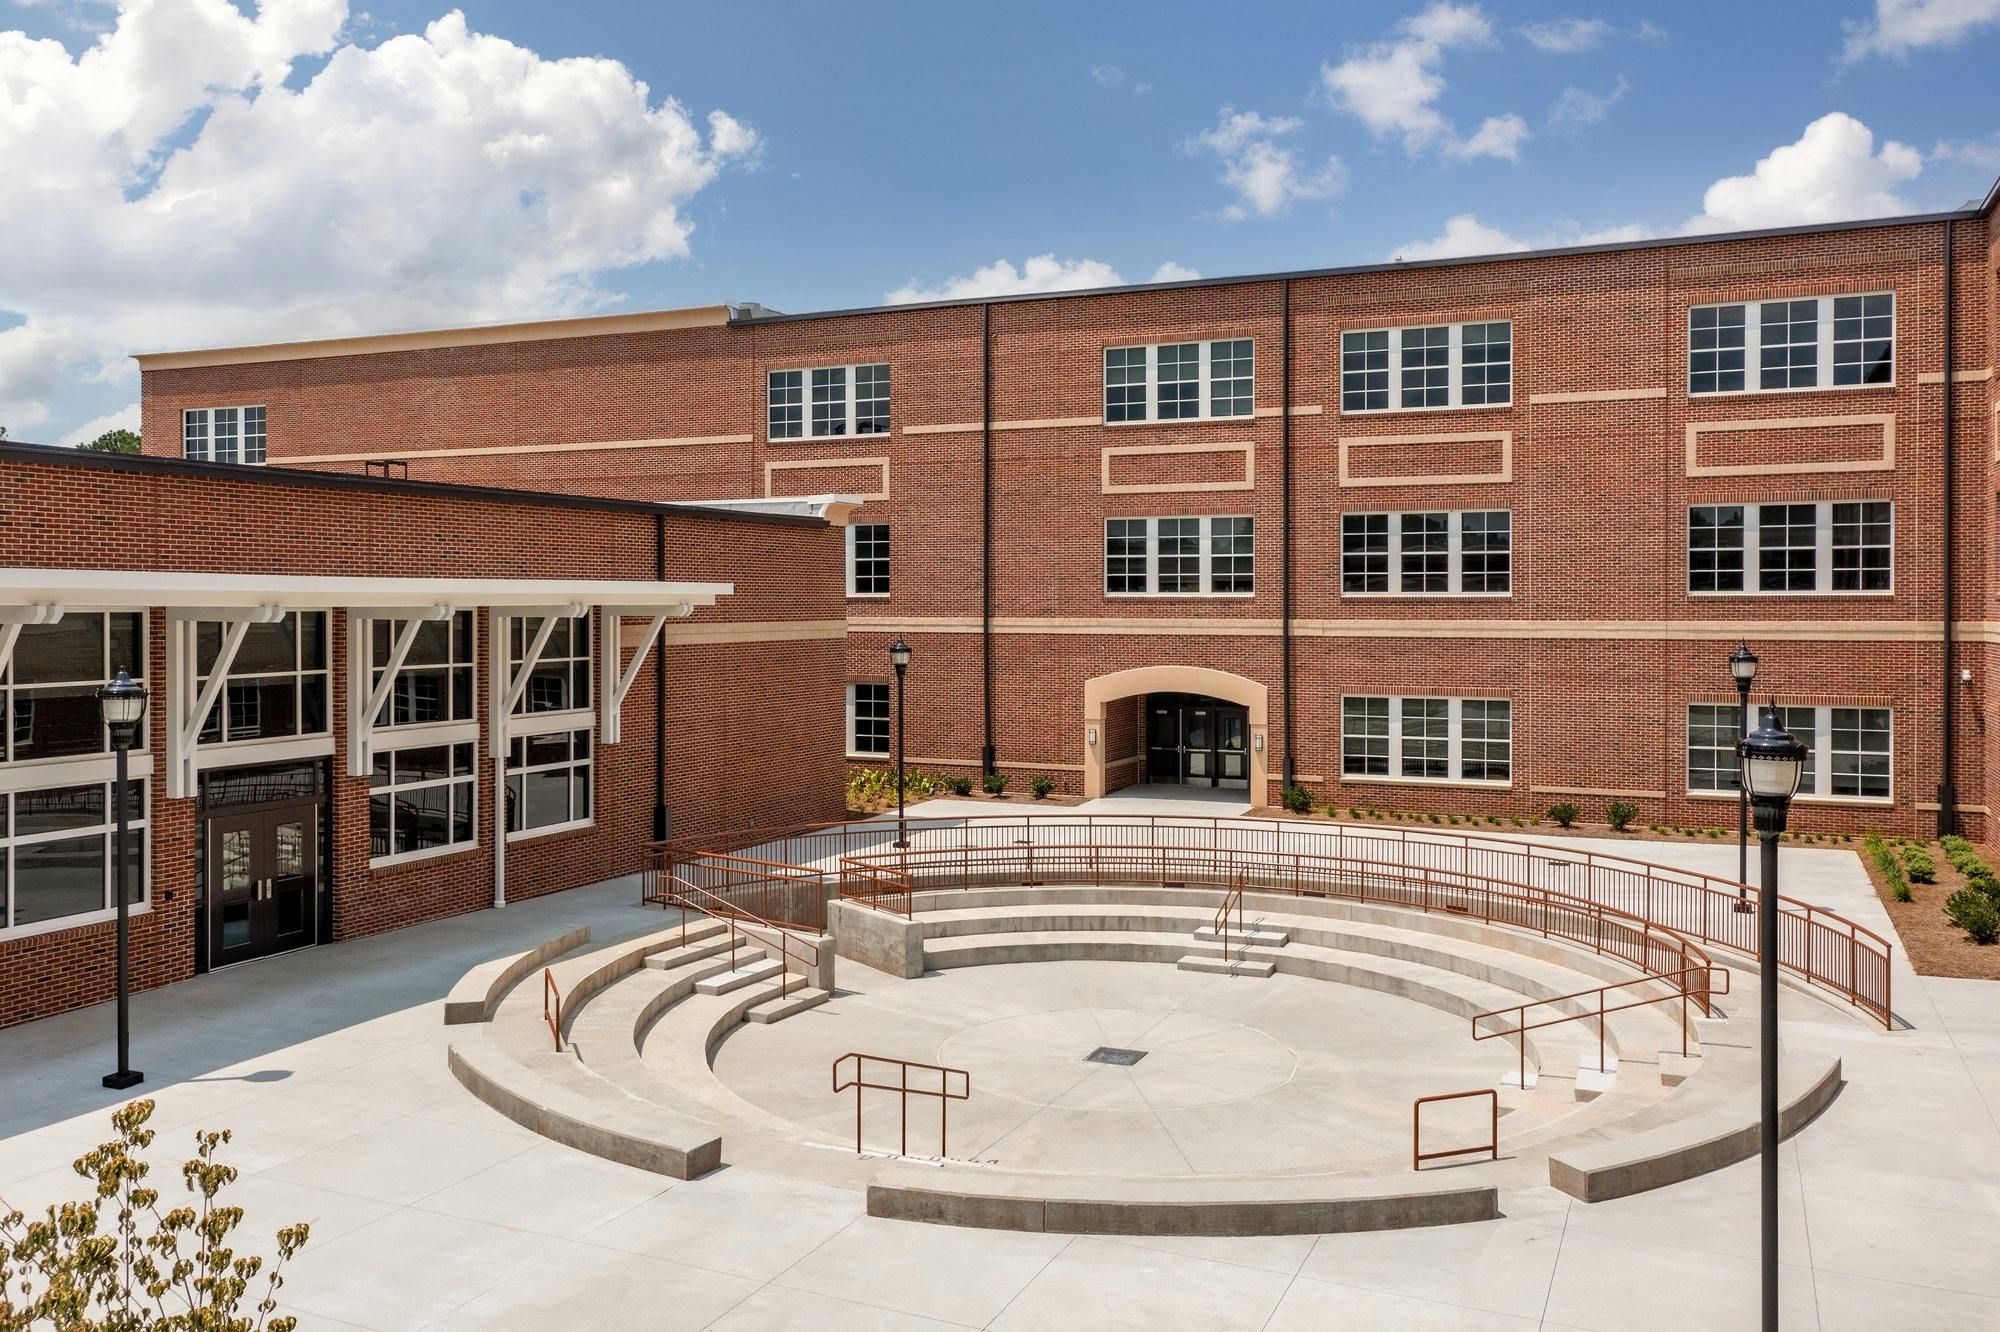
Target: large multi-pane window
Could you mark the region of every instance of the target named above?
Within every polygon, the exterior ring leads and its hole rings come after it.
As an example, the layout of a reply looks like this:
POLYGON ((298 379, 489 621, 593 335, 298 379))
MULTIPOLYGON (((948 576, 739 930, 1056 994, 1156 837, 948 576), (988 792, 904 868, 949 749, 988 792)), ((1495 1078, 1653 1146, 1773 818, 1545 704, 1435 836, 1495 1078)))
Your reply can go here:
MULTIPOLYGON (((1892 713, 1888 708, 1824 706, 1786 706, 1778 709, 1782 724, 1811 749, 1797 793, 1800 798, 1887 800, 1891 798, 1892 713)), ((1735 750, 1739 734, 1739 711, 1735 704, 1693 704, 1688 706, 1687 759, 1690 792, 1735 793, 1740 785, 1735 750)))
POLYGON ((1342 516, 1341 589, 1344 595, 1395 594, 1507 594, 1511 589, 1511 514, 1510 510, 1390 513, 1350 513, 1342 516))
MULTIPOLYGON (((200 738, 203 744, 317 735, 328 731, 328 698, 326 612, 317 611, 290 612, 273 624, 249 624, 229 668, 222 697, 210 712, 200 738)), ((214 671, 228 626, 203 620, 196 629, 196 687, 197 694, 214 671)))
POLYGON ((767 374, 767 434, 770 439, 817 438, 887 434, 890 428, 890 368, 885 362, 855 365, 772 371, 767 374))
POLYGON ((1893 503, 1889 501, 1822 501, 1799 503, 1702 505, 1688 509, 1688 590, 1692 593, 1884 593, 1893 589, 1893 503))
MULTIPOLYGON (((31 933, 75 924, 116 909, 114 892, 116 823, 112 783, 98 782, 0 793, 0 934, 31 933)), ((144 902, 147 858, 146 783, 137 780, 128 785, 127 900, 135 905, 144 902)))
POLYGON ((191 460, 231 463, 262 464, 266 459, 266 408, 262 406, 234 406, 191 409, 183 411, 183 438, 184 456, 191 460))
MULTIPOLYGON (((517 716, 578 710, 591 707, 591 620, 587 617, 558 616, 513 713, 517 716)), ((520 663, 540 630, 542 619, 535 617, 510 617, 510 663, 520 663)))
POLYGON ((22 626, 8 667, 0 676, 0 715, 7 719, 5 735, 0 735, 0 761, 21 761, 99 754, 109 749, 95 692, 121 667, 138 680, 144 673, 143 617, 137 612, 69 612, 56 624, 22 626))
POLYGON ((1511 704, 1508 700, 1421 697, 1346 696, 1342 700, 1341 768, 1344 778, 1508 784, 1511 780, 1511 704))
POLYGON ((1254 345, 1249 338, 1144 346, 1107 348, 1104 357, 1104 420, 1108 423, 1247 417, 1254 413, 1254 345))
POLYGON ((848 751, 851 755, 876 757, 889 755, 891 738, 890 707, 890 686, 885 683, 856 683, 847 686, 846 721, 848 751))
POLYGON ((1893 292, 1759 301, 1692 307, 1688 316, 1688 386, 1690 394, 1775 391, 1890 384, 1894 382, 1895 300, 1893 292))
MULTIPOLYGON (((379 728, 452 721, 468 721, 474 718, 474 690, 475 638, 472 611, 458 611, 447 621, 421 621, 389 697, 374 721, 379 728)), ((377 621, 371 630, 372 682, 378 685, 391 657, 402 622, 377 621)))
POLYGON ((468 742, 379 750, 374 754, 370 785, 370 824, 371 858, 376 861, 469 847, 476 843, 477 773, 474 744, 468 742))
POLYGON ((1341 410, 1347 413, 1504 405, 1511 403, 1512 367, 1512 327, 1509 321, 1344 331, 1341 342, 1341 410))
POLYGON ((509 746, 507 766, 507 827, 509 836, 556 830, 588 823, 591 819, 592 732, 586 728, 513 737, 509 746))
POLYGON ((1247 516, 1209 517, 1114 518, 1106 520, 1104 552, 1105 591, 1109 595, 1245 595, 1254 592, 1254 520, 1247 516))
POLYGON ((847 595, 853 597, 887 596, 890 590, 890 541, 888 524, 850 524, 846 530, 847 595))

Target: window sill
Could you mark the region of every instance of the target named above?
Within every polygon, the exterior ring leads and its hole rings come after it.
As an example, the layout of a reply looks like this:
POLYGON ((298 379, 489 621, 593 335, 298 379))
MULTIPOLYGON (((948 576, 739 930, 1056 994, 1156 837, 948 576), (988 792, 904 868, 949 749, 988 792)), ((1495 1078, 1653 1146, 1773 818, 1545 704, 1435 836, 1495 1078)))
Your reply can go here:
POLYGON ((451 855, 477 850, 480 844, 476 841, 460 843, 369 859, 370 870, 384 869, 436 859, 451 855))
POLYGON ((1103 594, 1107 602, 1129 601, 1133 602, 1242 601, 1254 600, 1257 594, 1254 590, 1247 592, 1204 593, 1117 593, 1107 592, 1103 594))
POLYGON ((1493 790, 1511 790, 1514 784, 1512 780, 1431 778, 1420 778, 1379 775, 1358 776, 1343 773, 1339 778, 1340 784, 1349 785, 1385 784, 1410 786, 1467 788, 1493 790))
POLYGON ((865 443, 888 440, 895 431, 886 428, 882 431, 848 434, 791 436, 774 438, 766 436, 762 442, 768 447, 833 443, 865 443))
POLYGON ((508 719, 506 731, 508 739, 567 731, 595 729, 596 714, 593 708, 582 708, 536 713, 514 713, 508 719))
POLYGON ((1510 592, 1354 592, 1341 591, 1340 598, 1351 600, 1391 601, 1482 600, 1502 601, 1512 599, 1514 594, 1510 592))
POLYGON ((1434 413, 1452 413, 1513 410, 1516 404, 1511 401, 1501 403, 1490 403, 1437 406, 1397 407, 1370 409, 1340 409, 1340 415, 1350 417, 1388 417, 1434 413))
POLYGON ((1721 399, 1789 396, 1816 393, 1852 393, 1895 389, 1898 385, 1892 381, 1888 383, 1877 383, 1850 385, 1817 385, 1802 387, 1765 389, 1751 388, 1705 392, 1687 391, 1687 399, 1691 402, 1721 399))
MULTIPOLYGON (((0 765, 0 792, 30 790, 55 786, 78 785, 115 780, 116 754, 102 753, 24 760, 0 765)), ((148 750, 129 750, 128 775, 132 780, 150 779, 153 772, 153 756, 148 750)))
MULTIPOLYGON (((1836 806, 1854 806, 1880 809, 1895 807, 1896 801, 1893 795, 1886 797, 1875 797, 1828 795, 1800 795, 1793 798, 1792 804, 1836 806)), ((1695 800, 1725 801, 1733 805, 1738 803, 1739 796, 1734 792, 1688 791, 1687 798, 1695 800)))
MULTIPOLYGON (((116 922, 117 912, 115 907, 58 918, 33 924, 0 930, 0 943, 68 930, 116 922)), ((131 905, 128 916, 134 920, 150 914, 150 898, 131 905)))
POLYGON ((1736 598, 1787 598, 1794 599, 1842 597, 1884 599, 1894 597, 1894 588, 1886 590, 1768 591, 1761 590, 1747 591, 1689 591, 1685 594, 1690 598, 1709 599, 1736 598))
POLYGON ((845 760, 852 762, 875 763, 893 763, 893 755, 889 753, 860 753, 849 750, 845 754, 845 760))
POLYGON ((506 839, 509 844, 530 841, 559 834, 593 827, 595 822, 594 817, 555 825, 541 826, 509 832, 506 839))
POLYGON ((198 765, 203 772, 217 767, 244 762, 270 761, 279 762, 332 756, 335 743, 330 732, 313 735, 219 742, 203 742, 197 747, 198 765))
POLYGON ((864 593, 850 592, 845 595, 848 600, 887 601, 890 597, 891 593, 864 593))
POLYGON ((427 745, 474 742, 478 739, 478 724, 476 720, 405 723, 398 726, 378 726, 371 728, 371 742, 376 750, 388 750, 427 745))
POLYGON ((1123 429, 1135 427, 1170 427, 1237 423, 1250 424, 1257 420, 1256 414, 1252 413, 1220 416, 1215 415, 1171 418, 1149 418, 1141 420, 1126 420, 1114 421, 1101 417, 1100 422, 1106 429, 1123 429))

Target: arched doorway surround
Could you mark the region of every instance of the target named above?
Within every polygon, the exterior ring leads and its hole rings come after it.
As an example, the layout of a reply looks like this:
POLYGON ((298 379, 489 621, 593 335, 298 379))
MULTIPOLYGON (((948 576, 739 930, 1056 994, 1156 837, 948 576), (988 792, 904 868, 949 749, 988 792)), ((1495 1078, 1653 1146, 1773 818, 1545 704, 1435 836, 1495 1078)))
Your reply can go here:
POLYGON ((1266 761, 1268 706, 1268 688, 1251 679, 1227 672, 1192 666, 1167 665, 1134 668, 1099 676, 1084 682, 1084 796, 1094 799, 1107 793, 1107 768, 1105 728, 1107 706, 1112 702, 1137 695, 1157 693, 1202 694, 1244 706, 1248 711, 1251 751, 1249 799, 1254 807, 1268 804, 1266 761))

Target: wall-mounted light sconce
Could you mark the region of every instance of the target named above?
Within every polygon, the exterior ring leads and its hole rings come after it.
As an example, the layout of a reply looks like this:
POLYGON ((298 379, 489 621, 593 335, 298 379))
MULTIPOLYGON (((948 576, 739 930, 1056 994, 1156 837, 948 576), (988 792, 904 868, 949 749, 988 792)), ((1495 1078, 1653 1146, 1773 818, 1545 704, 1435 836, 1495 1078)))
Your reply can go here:
POLYGON ((1265 738, 1261 733, 1254 736, 1253 741, 1253 745, 1256 752, 1261 753, 1265 750, 1265 738))
POLYGON ((1087 729, 1087 737, 1088 745, 1092 747, 1096 747, 1099 741, 1098 727, 1092 726, 1087 729))

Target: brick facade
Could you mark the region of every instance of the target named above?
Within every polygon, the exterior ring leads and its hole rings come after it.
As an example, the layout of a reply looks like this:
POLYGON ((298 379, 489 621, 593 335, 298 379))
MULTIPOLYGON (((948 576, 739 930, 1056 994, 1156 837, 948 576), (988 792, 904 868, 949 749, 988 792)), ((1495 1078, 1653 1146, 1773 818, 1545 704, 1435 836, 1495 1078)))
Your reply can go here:
MULTIPOLYGON (((18 448, 0 451, 0 562, 10 566, 346 576, 731 581, 737 592, 673 627, 653 660, 665 662, 665 774, 656 766, 654 737, 662 731, 650 661, 624 701, 622 742, 595 747, 593 824, 510 843, 506 895, 515 901, 640 869, 661 790, 676 834, 833 817, 841 811, 838 703, 843 665, 839 640, 761 642, 771 622, 838 619, 843 612, 838 529, 818 521, 693 512, 637 503, 604 504, 209 467, 118 460, 18 448), (797 737, 795 749, 766 743, 774 729, 797 737)), ((479 797, 476 846, 417 861, 370 868, 368 778, 347 776, 346 617, 330 614, 331 830, 332 939, 336 941, 491 906, 494 874, 485 610, 478 612, 479 797)), ((135 985, 142 989, 190 976, 196 967, 197 801, 170 798, 158 777, 148 784, 152 871, 150 908, 133 919, 135 985)), ((110 997, 115 927, 97 923, 0 941, 0 1026, 110 997)), ((149 751, 165 754, 166 611, 148 613, 149 751)))
MULTIPOLYGON (((395 341, 259 360, 225 354, 144 360, 144 435, 148 451, 177 452, 183 408, 239 403, 267 405, 271 464, 354 471, 368 458, 401 459, 413 477, 672 499, 840 491, 870 497, 856 519, 891 526, 892 595, 847 603, 846 679, 887 680, 886 646, 900 633, 917 651, 908 682, 911 761, 976 772, 986 736, 981 615, 990 591, 993 742, 1000 770, 1080 788, 1087 765, 1084 684, 1113 670, 1174 664, 1235 673, 1268 691, 1268 796, 1288 771, 1322 803, 1523 815, 1572 799, 1595 818, 1609 799, 1630 799, 1645 820, 1727 825, 1734 799, 1688 794, 1686 706, 1734 701, 1724 659, 1740 637, 1763 657, 1759 699, 1894 709, 1892 799, 1801 803, 1794 826, 1912 832, 1935 827, 1944 728, 1945 400, 1954 411, 1954 674, 1953 779, 1966 831, 1986 830, 1989 666, 2000 667, 1989 537, 2000 452, 1994 333, 2000 238, 1977 211, 1908 221, 1135 289, 771 319, 753 315, 705 327, 399 349, 395 341), (1687 312, 1692 305, 1883 291, 1896 295, 1896 371, 1893 385, 1695 397, 1687 392, 1687 312), (1686 512, 1693 503, 1892 500, 1896 504, 1892 594, 1697 596, 1687 592, 1686 512), (1361 694, 1505 697, 1513 702, 1513 776, 1507 787, 1341 779, 1341 696, 1361 694), (1339 577, 1342 514, 1504 508, 1513 514, 1513 591, 1505 597, 1342 595, 1339 577), (1340 410, 1342 330, 1500 320, 1512 323, 1513 389, 1508 405, 1355 414, 1340 410), (1245 597, 1113 597, 1104 592, 1104 518, 1249 515, 1255 519, 1255 594, 1245 597), (1227 338, 1255 340, 1255 415, 1220 420, 1102 424, 1106 347, 1227 338), (891 433, 838 439, 769 439, 763 390, 767 371, 881 361, 892 367, 891 433), (1952 228, 1955 383, 1944 384, 1946 228, 1952 228), (983 426, 990 424, 992 587, 983 584, 983 426), (1290 621, 1282 598, 1286 421, 1290 420, 1290 621), (1294 698, 1281 665, 1289 633, 1294 698)), ((1122 707, 1105 715, 1108 760, 1144 750, 1143 718, 1122 707)))

